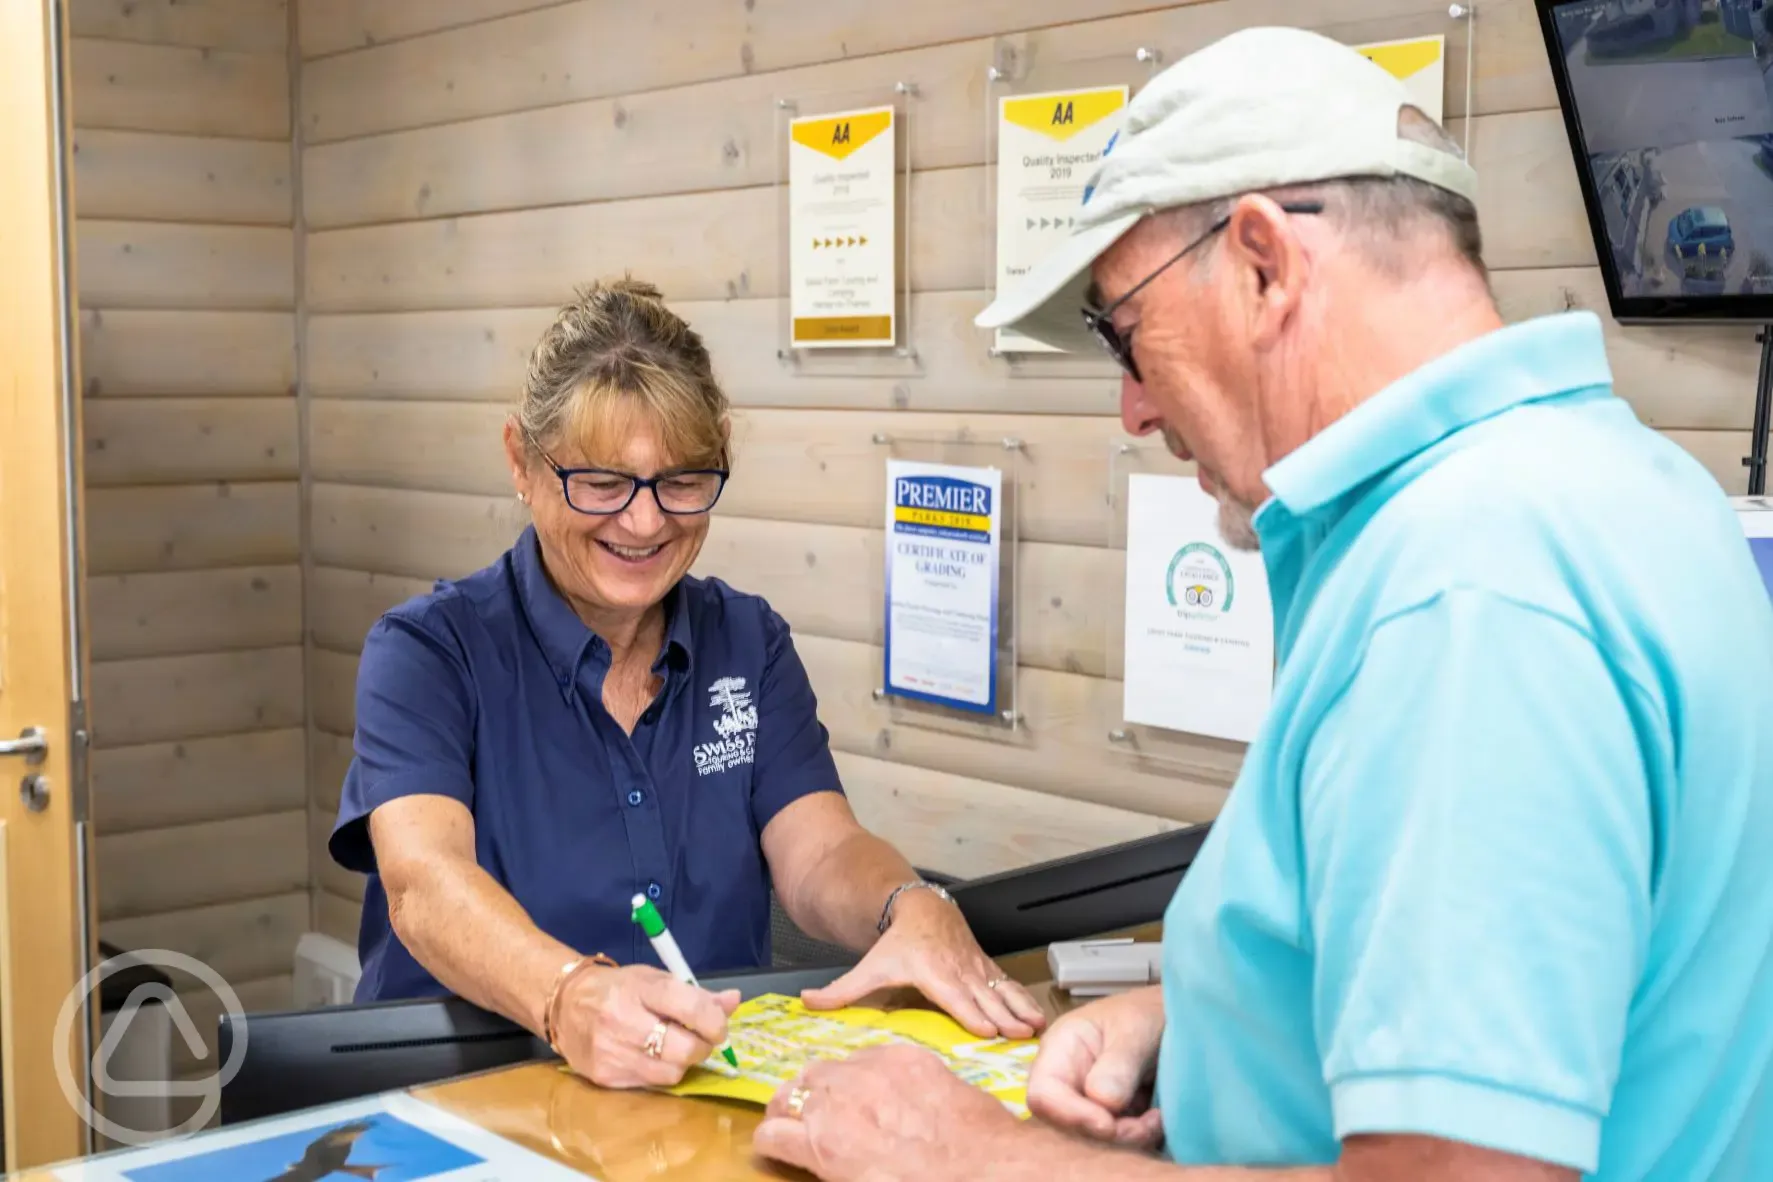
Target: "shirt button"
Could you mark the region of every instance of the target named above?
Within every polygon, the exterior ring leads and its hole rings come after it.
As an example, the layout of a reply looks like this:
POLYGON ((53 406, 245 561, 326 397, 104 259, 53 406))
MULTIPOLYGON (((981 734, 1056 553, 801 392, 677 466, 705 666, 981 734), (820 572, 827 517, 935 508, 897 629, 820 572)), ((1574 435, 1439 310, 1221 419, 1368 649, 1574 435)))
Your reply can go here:
POLYGON ((662 896, 662 888, 658 883, 654 882, 648 885, 647 892, 649 898, 656 901, 662 896))
POLYGON ((657 721, 658 713, 656 709, 649 709, 643 715, 642 721, 647 725, 651 725, 657 721))
POLYGON ((644 797, 643 791, 635 790, 629 793, 627 799, 628 805, 637 807, 642 804, 644 797))

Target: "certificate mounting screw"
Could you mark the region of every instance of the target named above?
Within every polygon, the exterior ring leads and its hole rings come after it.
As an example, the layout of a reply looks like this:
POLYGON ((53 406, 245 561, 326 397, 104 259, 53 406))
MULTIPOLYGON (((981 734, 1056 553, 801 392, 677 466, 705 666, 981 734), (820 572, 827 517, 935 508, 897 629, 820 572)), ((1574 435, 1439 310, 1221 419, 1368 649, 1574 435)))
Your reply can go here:
POLYGON ((913 82, 899 82, 895 84, 895 91, 902 95, 911 96, 915 96, 919 93, 917 83, 913 82))
POLYGON ((1122 744, 1128 742, 1130 737, 1127 731, 1122 729, 1111 730, 1108 734, 1108 738, 1111 743, 1122 744))
POLYGON ((988 73, 988 80, 995 83, 1004 79, 1004 72, 999 68, 994 66, 989 68, 988 73))
POLYGON ((1010 437, 1002 440, 1003 449, 1007 451, 1021 451, 1024 445, 1020 439, 1010 437))
POLYGON ((1136 61, 1143 63, 1155 63, 1161 60, 1161 51, 1147 47, 1140 47, 1135 54, 1136 61))
POLYGON ((891 437, 887 434, 883 432, 875 432, 872 436, 872 442, 877 445, 888 445, 891 441, 891 437))
POLYGON ((877 701, 883 700, 886 696, 885 690, 880 688, 876 688, 871 691, 873 699, 877 701))
POLYGON ((1004 722, 1013 728, 1018 724, 1020 716, 1016 711, 1010 710, 1006 710, 1001 713, 1001 717, 1004 722))
POLYGON ((1466 19, 1472 15, 1472 9, 1465 5, 1456 3, 1449 6, 1449 16, 1451 19, 1458 20, 1466 19))

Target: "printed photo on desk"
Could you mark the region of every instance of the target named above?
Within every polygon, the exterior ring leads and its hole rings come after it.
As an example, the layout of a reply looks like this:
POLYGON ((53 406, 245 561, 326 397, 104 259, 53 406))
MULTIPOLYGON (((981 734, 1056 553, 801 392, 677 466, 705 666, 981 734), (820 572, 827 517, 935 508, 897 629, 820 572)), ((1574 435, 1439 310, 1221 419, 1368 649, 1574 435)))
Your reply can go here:
POLYGON ((583 1182, 585 1176, 502 1139, 458 1117, 399 1093, 322 1107, 259 1122, 102 1156, 60 1168, 52 1176, 60 1182, 316 1182, 344 1178, 372 1178, 379 1182, 505 1182, 583 1182))

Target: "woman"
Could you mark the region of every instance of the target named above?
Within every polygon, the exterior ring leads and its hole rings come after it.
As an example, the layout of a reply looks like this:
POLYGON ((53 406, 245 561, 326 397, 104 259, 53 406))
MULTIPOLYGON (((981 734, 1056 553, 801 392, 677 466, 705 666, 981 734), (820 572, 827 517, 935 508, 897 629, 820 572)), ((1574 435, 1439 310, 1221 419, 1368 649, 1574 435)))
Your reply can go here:
POLYGON ((839 1007, 884 986, 914 986, 980 1036, 1029 1037, 1043 1025, 1040 1008, 985 957, 956 908, 885 842, 861 829, 846 803, 809 682, 784 622, 760 598, 690 575, 730 468, 727 407, 700 339, 647 284, 625 281, 591 287, 563 310, 537 346, 503 444, 518 495, 534 522, 497 563, 389 611, 367 635, 358 677, 355 751, 329 850, 340 865, 369 875, 360 935, 363 1001, 453 993, 526 1025, 593 1082, 612 1087, 671 1085, 721 1043, 737 994, 710 994, 667 976, 629 911, 634 894, 651 897, 698 975, 767 963, 770 888, 803 931, 867 954, 844 978, 803 998, 813 1008, 839 1007))

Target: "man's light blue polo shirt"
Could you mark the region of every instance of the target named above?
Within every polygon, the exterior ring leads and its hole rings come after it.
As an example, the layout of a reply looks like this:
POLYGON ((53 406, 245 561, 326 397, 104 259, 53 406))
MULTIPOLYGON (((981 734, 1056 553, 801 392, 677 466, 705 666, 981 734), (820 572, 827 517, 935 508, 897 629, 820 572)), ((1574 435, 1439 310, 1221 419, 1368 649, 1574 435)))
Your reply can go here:
POLYGON ((1279 668, 1272 709, 1221 816, 1166 915, 1164 986, 1167 1024, 1157 1078, 1170 1155, 1182 1162, 1264 1166, 1332 1163, 1347 1135, 1409 1132, 1451 1138, 1564 1164, 1603 1182, 1758 1182, 1773 1178, 1773 611, 1735 516, 1713 478, 1680 448, 1640 424, 1613 392, 1598 319, 1580 312, 1506 328, 1458 350, 1382 392, 1272 468, 1257 525, 1273 590, 1279 668))

